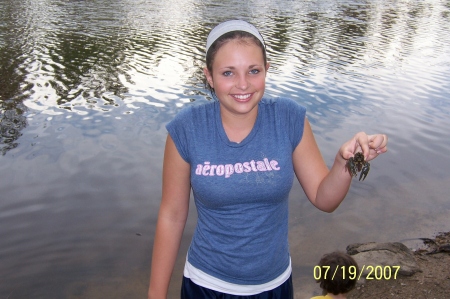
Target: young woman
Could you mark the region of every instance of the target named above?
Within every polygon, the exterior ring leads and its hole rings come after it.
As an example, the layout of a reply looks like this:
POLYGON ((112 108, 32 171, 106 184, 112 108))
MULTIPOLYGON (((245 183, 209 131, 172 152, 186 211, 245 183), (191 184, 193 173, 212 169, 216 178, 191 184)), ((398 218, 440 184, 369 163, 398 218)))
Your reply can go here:
POLYGON ((387 137, 381 134, 371 135, 361 132, 341 146, 329 171, 316 144, 304 107, 291 100, 280 98, 273 99, 263 98, 268 65, 263 38, 255 27, 245 21, 233 20, 220 24, 211 31, 207 39, 205 77, 216 99, 207 104, 186 107, 167 125, 168 133, 164 157, 162 197, 155 236, 148 296, 153 299, 166 298, 169 284, 188 213, 190 190, 192 189, 198 214, 197 226, 187 256, 181 293, 181 298, 293 298, 290 255, 288 248, 288 197, 295 175, 312 204, 322 211, 331 212, 337 208, 347 194, 352 178, 346 166, 346 161, 360 151, 368 162, 387 150, 387 137))

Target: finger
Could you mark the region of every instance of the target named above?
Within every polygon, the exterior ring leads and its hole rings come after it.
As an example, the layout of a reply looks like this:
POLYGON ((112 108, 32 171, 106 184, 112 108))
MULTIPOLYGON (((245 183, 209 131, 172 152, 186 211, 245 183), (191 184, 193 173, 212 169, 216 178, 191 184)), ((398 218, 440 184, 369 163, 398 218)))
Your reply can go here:
POLYGON ((373 160, 375 158, 380 154, 375 150, 374 149, 370 149, 369 152, 369 154, 366 160, 367 161, 373 160))
POLYGON ((377 151, 377 153, 383 153, 387 151, 387 143, 388 139, 386 135, 382 134, 378 134, 374 135, 370 135, 369 138, 369 146, 377 151))
POLYGON ((384 134, 382 134, 383 138, 383 141, 379 148, 382 149, 384 149, 384 152, 387 151, 388 136, 384 134))
POLYGON ((368 136, 369 142, 369 146, 374 149, 379 148, 382 143, 383 139, 380 135, 376 134, 374 135, 370 135, 368 136))
POLYGON ((360 132, 355 135, 355 138, 357 142, 364 155, 365 159, 367 159, 370 153, 369 152, 369 139, 367 134, 363 132, 360 132))

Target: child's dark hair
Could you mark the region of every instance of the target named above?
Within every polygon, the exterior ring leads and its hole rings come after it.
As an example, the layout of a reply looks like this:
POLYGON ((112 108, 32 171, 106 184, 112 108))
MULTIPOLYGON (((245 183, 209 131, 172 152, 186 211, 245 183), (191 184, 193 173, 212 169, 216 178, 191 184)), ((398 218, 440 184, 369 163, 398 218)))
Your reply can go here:
MULTIPOLYGON (((212 73, 212 66, 216 55, 218 50, 226 43, 230 41, 235 39, 245 44, 248 43, 248 39, 259 47, 261 48, 265 66, 267 63, 267 58, 265 45, 256 37, 250 33, 245 31, 241 31, 237 30, 238 31, 234 31, 228 32, 219 37, 215 42, 211 45, 206 54, 206 66, 209 72, 212 73)), ((205 77, 204 81, 206 88, 214 95, 214 90, 209 84, 205 77)))
POLYGON ((359 271, 359 268, 355 260, 348 254, 341 252, 331 252, 333 253, 326 254, 320 259, 319 265, 321 269, 321 273, 320 277, 317 281, 323 290, 324 296, 328 293, 335 295, 347 293, 355 287, 359 271), (326 268, 328 268, 327 275, 324 275, 326 268))

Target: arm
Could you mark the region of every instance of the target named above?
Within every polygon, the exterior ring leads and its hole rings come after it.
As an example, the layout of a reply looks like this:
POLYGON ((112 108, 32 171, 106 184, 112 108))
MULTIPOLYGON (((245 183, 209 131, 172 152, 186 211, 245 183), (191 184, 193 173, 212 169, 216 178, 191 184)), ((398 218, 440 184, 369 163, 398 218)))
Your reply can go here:
POLYGON ((166 143, 163 166, 163 175, 162 198, 157 223, 153 250, 151 270, 150 283, 148 294, 148 299, 166 299, 170 280, 180 245, 182 235, 186 222, 188 214, 190 193, 190 165, 182 159, 170 135, 168 135, 166 143))
POLYGON ((298 179, 308 198, 314 206, 323 211, 330 212, 334 211, 344 199, 349 189, 352 178, 347 169, 346 164, 347 160, 357 152, 362 151, 367 161, 372 160, 380 154, 387 151, 387 136, 380 134, 372 135, 368 135, 363 132, 357 133, 353 138, 342 145, 335 158, 334 163, 330 171, 327 167, 322 157, 314 137, 309 121, 305 118, 304 130, 302 139, 294 151, 293 156, 294 170, 298 179))

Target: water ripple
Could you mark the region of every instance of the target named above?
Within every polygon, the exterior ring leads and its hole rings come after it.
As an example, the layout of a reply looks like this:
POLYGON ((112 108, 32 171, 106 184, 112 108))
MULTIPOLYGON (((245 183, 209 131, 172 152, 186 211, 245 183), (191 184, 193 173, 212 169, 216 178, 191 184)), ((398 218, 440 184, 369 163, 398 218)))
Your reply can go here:
MULTIPOLYGON (((363 221, 365 229, 355 229, 353 222, 341 221, 341 225, 358 236, 377 228, 368 224, 376 222, 392 227, 382 232, 398 232, 400 216, 383 219, 388 208, 411 205, 411 200, 427 213, 435 213, 433 206, 442 207, 442 194, 448 193, 448 147, 450 68, 450 7, 446 0, 406 1, 379 0, 375 1, 199 1, 195 0, 143 1, 0 1, 0 148, 2 155, 0 188, 2 196, 0 207, 2 249, 0 253, 1 273, 18 298, 36 297, 36 285, 45 285, 52 290, 59 289, 61 299, 77 286, 67 286, 79 268, 90 281, 111 273, 112 260, 123 260, 124 253, 141 250, 147 258, 149 249, 143 250, 143 245, 123 240, 123 236, 138 227, 147 227, 149 236, 154 228, 148 221, 156 218, 160 189, 160 177, 164 140, 167 134, 164 126, 183 106, 208 101, 210 96, 203 86, 204 48, 208 31, 219 22, 233 18, 240 18, 254 23, 264 36, 271 65, 267 79, 267 95, 289 97, 305 106, 325 160, 331 162, 339 145, 359 130, 387 133, 391 139, 389 154, 373 163, 370 180, 352 188, 347 206, 340 210, 345 219, 357 219, 370 212, 370 221, 363 221), (32 280, 28 271, 32 265, 34 273, 46 273, 48 268, 71 269, 56 278, 52 286, 32 280), (419 195, 401 187, 427 183, 435 182, 419 195), (80 260, 82 250, 93 252, 86 260, 80 260), (103 258, 105 242, 109 245, 110 258, 103 258), (366 205, 376 209, 379 202, 381 211, 374 213, 366 205), (123 244, 116 252, 110 250, 118 243, 123 244), (67 261, 66 267, 59 267, 62 260, 67 261), (389 191, 379 192, 381 184, 389 191)), ((418 226, 426 220, 403 215, 406 223, 418 226)), ((327 216, 323 216, 322 228, 333 229, 333 220, 327 216)), ((126 257, 138 269, 146 258, 126 257)), ((299 220, 300 230, 315 222, 299 220)), ((311 245, 336 246, 316 239, 311 245)), ((305 198, 302 192, 293 190, 294 197, 305 198)), ((305 234, 304 245, 314 237, 305 234)), ((300 215, 309 208, 303 206, 299 209, 300 215)), ((322 238, 326 233, 317 233, 317 238, 322 238)))

